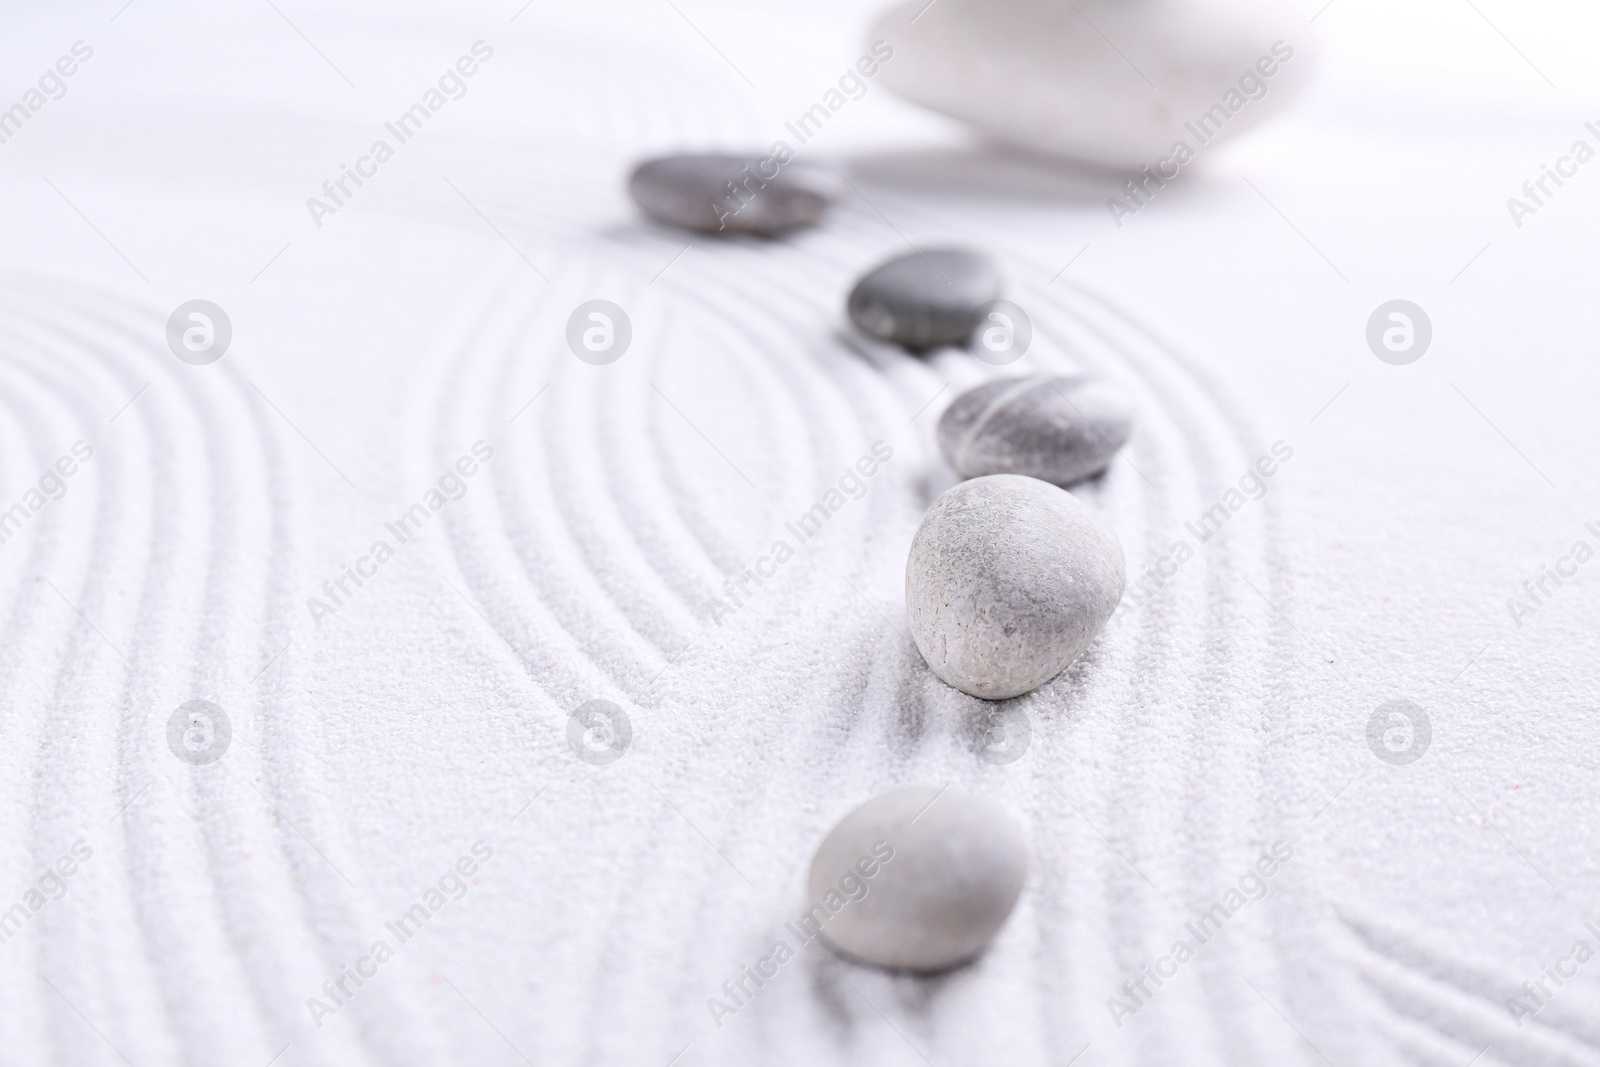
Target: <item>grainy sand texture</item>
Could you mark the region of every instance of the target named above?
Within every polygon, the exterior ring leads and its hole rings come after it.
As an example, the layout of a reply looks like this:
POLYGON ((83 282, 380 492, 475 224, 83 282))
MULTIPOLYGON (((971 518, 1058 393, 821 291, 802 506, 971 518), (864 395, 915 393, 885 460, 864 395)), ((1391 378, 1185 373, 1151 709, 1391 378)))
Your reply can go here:
POLYGON ((0 1065, 655 1065, 1575 1065, 1600 1063, 1600 960, 1600 915, 1596 554, 1600 547, 1596 233, 1600 169, 1582 168, 1518 226, 1505 201, 1590 134, 1568 16, 1489 5, 1390 12, 1353 0, 1299 15, 1325 59, 1318 85, 1283 118, 1200 159, 1135 215, 1107 210, 1119 182, 981 148, 872 83, 802 146, 786 131, 864 51, 870 5, 568 4, 112 3, 45 4, 4 14, 4 107, 82 43, 93 51, 0 146, 0 1065), (956 392, 999 373, 1094 373, 1135 401, 1135 434, 1103 477, 1073 489, 1121 538, 1130 590, 1102 637, 1055 682, 1002 706, 968 698, 934 679, 909 640, 903 598, 905 557, 921 514, 953 482, 933 430, 956 392), (845 812, 895 786, 947 783, 994 801, 1019 824, 1032 851, 1026 889, 989 953, 931 980, 876 972, 793 940, 813 849, 845 812), (1033 326, 1028 354, 1000 369, 951 350, 922 359, 851 336, 843 299, 863 270, 922 243, 987 249, 1033 326), (623 186, 637 159, 674 150, 768 149, 778 138, 852 182, 824 224, 780 242, 678 234, 641 220, 623 186), (1395 298, 1425 310, 1433 340, 1419 361, 1391 366, 1367 347, 1368 317, 1395 298), (168 347, 168 318, 188 300, 213 301, 232 328, 222 359, 192 365, 168 347), (568 349, 569 318, 593 299, 624 309, 632 339, 616 361, 594 366, 568 349), (220 708, 227 751, 209 764, 179 757, 196 699, 220 708), (781 939, 794 953, 730 1016, 707 1002, 774 955, 781 939))

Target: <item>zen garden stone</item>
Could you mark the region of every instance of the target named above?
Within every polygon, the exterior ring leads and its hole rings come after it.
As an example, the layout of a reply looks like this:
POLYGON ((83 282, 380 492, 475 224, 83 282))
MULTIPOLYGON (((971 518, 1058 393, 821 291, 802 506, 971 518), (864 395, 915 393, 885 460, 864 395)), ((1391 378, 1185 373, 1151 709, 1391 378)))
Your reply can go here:
POLYGON ((984 305, 1000 297, 1003 282, 998 268, 986 255, 962 249, 948 248, 914 252, 888 260, 865 275, 850 293, 846 307, 853 324, 873 337, 917 351, 943 345, 966 345, 973 331, 976 317, 984 305))
POLYGON ((630 176, 628 190, 635 203, 656 222, 705 233, 779 235, 815 224, 830 205, 837 200, 842 184, 837 175, 825 168, 808 164, 725 154, 684 154, 649 160, 639 165, 630 176))
POLYGON ((943 970, 970 960, 983 951, 1010 914, 1023 888, 1028 860, 1024 838, 1011 818, 990 801, 952 788, 914 786, 895 790, 870 799, 846 815, 818 846, 807 881, 809 914, 823 920, 821 936, 844 955, 880 967, 925 972, 943 970))
POLYGON ((868 33, 868 39, 885 39, 894 49, 895 61, 883 66, 880 83, 904 99, 965 122, 984 136, 1045 153, 1138 173, 1135 177, 1147 192, 1172 179, 1191 158, 1219 138, 1232 137, 1277 112, 1308 81, 1314 63, 1307 35, 1294 29, 1283 10, 1249 0, 943 0, 910 0, 889 9, 868 33))
POLYGON ((915 533, 908 561, 905 592, 910 626, 915 643, 934 673, 948 684, 975 697, 996 700, 1022 695, 1048 682, 1069 665, 1095 638, 1119 604, 1125 585, 1125 557, 1114 531, 1090 509, 1064 490, 1039 479, 999 473, 962 482, 938 497, 915 533))
POLYGON ((1118 389, 1105 382, 1080 376, 1039 376, 990 380, 959 395, 945 412, 938 425, 938 444, 947 461, 964 478, 1003 473, 1026 475, 1064 487, 1102 473, 1129 437, 1132 429, 1132 406, 1118 389))

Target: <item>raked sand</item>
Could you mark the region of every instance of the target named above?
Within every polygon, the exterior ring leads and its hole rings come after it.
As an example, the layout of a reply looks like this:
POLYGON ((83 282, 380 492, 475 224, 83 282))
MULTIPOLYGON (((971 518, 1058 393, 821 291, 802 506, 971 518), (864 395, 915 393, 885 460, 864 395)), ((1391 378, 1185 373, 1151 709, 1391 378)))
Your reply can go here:
POLYGON ((0 949, 0 1064, 1169 1064, 1587 1064, 1600 1062, 1600 962, 1575 963, 1574 942, 1600 950, 1595 642, 1599 548, 1593 235, 1600 175, 1583 170, 1518 229, 1503 204, 1594 117, 1538 84, 1519 101, 1379 83, 1331 57, 1319 88, 1281 122, 1210 156, 1118 229, 1102 184, 959 148, 949 129, 871 88, 803 151, 846 164, 855 187, 822 227, 780 244, 691 238, 641 223, 622 193, 633 160, 671 148, 766 147, 850 65, 870 10, 838 5, 795 14, 656 4, 578 11, 208 8, 141 0, 7 16, 7 94, 85 41, 94 55, 0 150, 0 506, 28 514, 0 548, 0 904, 20 917, 0 949), (1075 490, 1119 532, 1135 589, 1103 637, 1059 680, 1007 706, 1030 740, 1014 762, 986 762, 971 749, 987 707, 935 681, 907 638, 902 589, 906 551, 923 510, 952 480, 932 433, 953 392, 996 371, 954 353, 923 361, 844 337, 842 299, 859 272, 912 243, 970 243, 993 251, 1036 329, 1023 372, 1088 371, 1114 380, 1139 406, 1136 436, 1103 479, 1075 490), (789 939, 814 845, 843 814, 876 792, 949 782, 998 802, 1024 829, 1033 861, 1018 909, 979 963, 930 981, 884 975, 801 944, 752 1001, 715 1020, 707 1001, 789 939), (307 205, 480 40, 493 56, 335 212, 314 221, 307 205), (1436 337, 1420 363, 1392 368, 1365 348, 1367 315, 1396 296, 1426 308, 1436 337), (220 363, 189 367, 166 350, 167 315, 197 296, 226 309, 235 339, 220 363), (598 297, 627 309, 634 342, 612 366, 579 363, 563 341, 571 310, 598 297), (194 768, 167 747, 168 717, 191 698, 224 707, 234 734, 221 761, 194 768), (632 746, 606 766, 582 762, 568 745, 568 716, 594 698, 626 710, 632 746), (1423 708, 1432 734, 1421 760, 1392 766, 1368 747, 1368 717, 1390 699, 1423 708), (835 490, 827 522, 802 542, 790 525, 835 490), (1518 1021, 1506 1003, 1542 978, 1546 1004, 1518 1021), (874 447, 890 455, 869 479, 840 481, 874 447), (1546 565, 1578 575, 1529 598, 1546 565), (84 441, 70 477, 40 479, 84 441))

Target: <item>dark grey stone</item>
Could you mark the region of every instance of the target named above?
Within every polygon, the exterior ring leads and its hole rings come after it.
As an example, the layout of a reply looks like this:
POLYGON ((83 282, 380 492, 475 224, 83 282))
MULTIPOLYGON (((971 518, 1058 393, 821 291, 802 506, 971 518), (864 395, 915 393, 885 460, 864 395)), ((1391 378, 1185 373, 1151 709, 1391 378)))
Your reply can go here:
POLYGON ((658 158, 641 163, 630 176, 629 191, 636 204, 656 222, 715 235, 739 233, 778 235, 814 224, 838 197, 841 183, 837 175, 823 167, 790 161, 781 165, 773 158, 716 154, 692 154, 658 158))
POLYGON ((1039 376, 994 379, 960 394, 940 418, 937 435, 940 449, 953 468, 964 478, 1003 473, 1026 475, 1064 487, 1103 472, 1132 432, 1133 408, 1123 393, 1106 381, 1080 376, 1039 376))
POLYGON ((986 304, 1000 297, 1003 283, 998 267, 988 256, 970 250, 945 248, 910 253, 884 262, 860 279, 848 298, 848 315, 857 327, 873 337, 917 350, 943 345, 967 345, 977 312, 986 304))

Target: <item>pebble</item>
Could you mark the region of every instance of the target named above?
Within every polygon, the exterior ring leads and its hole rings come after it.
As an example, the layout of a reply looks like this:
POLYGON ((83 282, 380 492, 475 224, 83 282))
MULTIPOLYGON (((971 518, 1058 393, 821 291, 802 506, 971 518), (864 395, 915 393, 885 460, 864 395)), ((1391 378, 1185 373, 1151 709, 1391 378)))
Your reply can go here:
POLYGON ((1282 13, 1253 0, 1027 0, 908 0, 885 13, 867 36, 892 45, 894 60, 883 65, 878 81, 902 98, 965 122, 992 137, 1041 152, 1122 169, 1136 169, 1169 157, 1177 141, 1198 152, 1220 136, 1229 138, 1277 110, 1308 80, 1313 63, 1307 34, 1287 28, 1282 13), (1199 128, 1200 118, 1220 103, 1225 112, 1213 126, 1199 128), (1204 136, 1193 134, 1185 124, 1193 122, 1204 136))
POLYGON ((1037 478, 997 473, 961 482, 941 495, 925 515, 915 535, 906 568, 906 603, 913 640, 932 670, 940 679, 971 696, 998 701, 1028 693, 1056 677, 1091 643, 1119 604, 1125 585, 1125 557, 1114 531, 1090 509, 1064 490, 1037 478))
POLYGON ((953 247, 910 253, 887 260, 862 277, 849 295, 847 309, 853 324, 871 336, 918 351, 941 345, 966 345, 973 331, 974 317, 984 305, 1000 297, 1003 282, 998 268, 990 258, 978 252, 953 247))
POLYGON ((808 909, 843 902, 822 927, 822 938, 844 955, 881 967, 925 972, 943 970, 972 959, 983 950, 1010 914, 1023 888, 1028 860, 1024 839, 1012 819, 991 801, 951 788, 912 786, 881 794, 855 808, 836 825, 817 849, 808 878, 808 909))
POLYGON ((994 379, 959 394, 941 417, 937 432, 939 447, 952 467, 964 478, 1003 473, 1026 475, 1065 487, 1103 472, 1131 434, 1133 409, 1122 393, 1109 383, 1084 376, 1039 376, 994 379))
POLYGON ((629 180, 629 192, 638 207, 659 223, 708 233, 778 235, 813 225, 839 196, 842 183, 834 172, 819 166, 793 162, 779 164, 776 159, 717 154, 674 155, 647 161, 635 168, 629 180))

